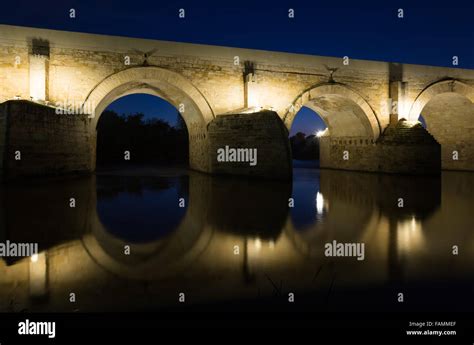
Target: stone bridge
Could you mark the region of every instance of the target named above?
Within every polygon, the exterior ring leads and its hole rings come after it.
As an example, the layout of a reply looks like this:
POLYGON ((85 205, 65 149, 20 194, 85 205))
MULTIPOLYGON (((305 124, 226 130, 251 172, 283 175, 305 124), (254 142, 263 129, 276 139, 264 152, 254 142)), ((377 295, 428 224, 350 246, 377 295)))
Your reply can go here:
POLYGON ((180 111, 188 127, 190 147, 190 167, 199 171, 285 178, 291 177, 291 152, 288 139, 288 132, 299 109, 304 106, 314 109, 326 122, 329 131, 321 139, 321 167, 396 173, 433 173, 443 169, 474 170, 474 71, 457 68, 436 67, 295 54, 100 35, 0 25, 0 150, 3 176, 11 176, 76 171, 91 171, 95 170, 96 124, 103 110, 113 101, 125 95, 136 93, 147 93, 166 99, 180 111), (258 165, 252 166, 245 162, 217 162, 216 150, 227 145, 236 148, 258 148, 258 165), (428 133, 416 123, 421 113, 426 122, 428 133))

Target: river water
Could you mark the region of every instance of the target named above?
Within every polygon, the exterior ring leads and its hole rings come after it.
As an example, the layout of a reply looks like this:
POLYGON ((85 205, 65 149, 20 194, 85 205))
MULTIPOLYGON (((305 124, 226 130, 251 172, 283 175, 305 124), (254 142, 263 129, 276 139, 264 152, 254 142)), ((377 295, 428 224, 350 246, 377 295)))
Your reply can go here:
POLYGON ((39 243, 41 259, 33 262, 30 258, 3 258, 0 264, 0 311, 107 311, 174 310, 187 306, 200 310, 223 309, 337 311, 471 311, 474 282, 474 173, 444 171, 440 177, 399 176, 295 167, 292 181, 287 182, 211 176, 182 169, 148 168, 102 171, 94 175, 30 180, 4 185, 0 194, 0 241, 39 243), (327 256, 326 245, 340 243, 363 244, 363 256, 327 256))

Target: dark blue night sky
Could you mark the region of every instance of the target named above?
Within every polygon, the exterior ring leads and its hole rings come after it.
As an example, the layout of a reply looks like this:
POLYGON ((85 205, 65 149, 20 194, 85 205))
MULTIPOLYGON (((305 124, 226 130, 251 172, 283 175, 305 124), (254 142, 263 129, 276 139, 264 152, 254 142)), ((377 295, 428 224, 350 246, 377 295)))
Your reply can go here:
POLYGON ((166 101, 153 95, 145 94, 133 94, 118 99, 109 105, 106 109, 114 111, 120 115, 125 115, 139 113, 144 114, 146 119, 155 118, 159 118, 167 122, 172 126, 176 126, 178 116, 180 116, 178 110, 172 105, 166 101))
MULTIPOLYGON (((74 31, 188 42, 342 57, 346 55, 353 58, 443 66, 451 66, 453 55, 459 56, 459 68, 474 68, 474 0, 436 1, 404 0, 378 1, 300 1, 296 0, 278 1, 200 1, 194 0, 168 1, 67 1, 4 1, 0 13, 0 23, 74 31), (71 19, 68 15, 70 8, 76 8, 76 19, 71 19), (178 11, 182 7, 186 12, 186 19, 179 19, 178 11), (288 8, 295 9, 295 18, 288 19, 288 8), (396 13, 399 8, 404 9, 404 19, 399 19, 396 13)), ((149 116, 160 113, 159 107, 154 111, 149 116)), ((152 103, 144 108, 153 107, 152 103)))

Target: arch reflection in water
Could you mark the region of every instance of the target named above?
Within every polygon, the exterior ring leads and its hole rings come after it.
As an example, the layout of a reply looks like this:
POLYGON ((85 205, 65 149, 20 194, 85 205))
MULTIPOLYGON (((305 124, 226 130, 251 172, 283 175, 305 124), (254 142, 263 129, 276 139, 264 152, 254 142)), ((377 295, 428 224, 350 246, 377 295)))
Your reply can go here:
MULTIPOLYGON (((474 203, 474 175, 466 173, 443 173, 441 180, 425 178, 416 182, 395 176, 322 170, 309 173, 303 183, 296 171, 293 185, 306 184, 311 197, 299 199, 294 188, 295 208, 305 208, 302 221, 297 219, 300 213, 288 208, 288 199, 291 195, 291 184, 214 177, 197 173, 189 173, 187 208, 178 225, 164 236, 150 237, 145 241, 133 243, 109 231, 99 219, 95 177, 9 187, 3 191, 3 214, 8 214, 8 221, 3 219, 5 239, 17 241, 38 241, 47 261, 46 267, 48 300, 38 304, 29 304, 31 279, 37 279, 27 273, 32 260, 19 260, 0 266, 0 292, 1 310, 7 310, 11 304, 16 308, 57 311, 70 310, 71 306, 64 297, 71 291, 76 291, 82 297, 74 307, 83 310, 133 310, 176 306, 176 292, 185 289, 187 303, 215 304, 220 302, 268 300, 278 302, 271 297, 291 290, 297 295, 299 307, 308 309, 329 304, 326 300, 331 287, 330 308, 348 310, 362 305, 367 309, 393 309, 386 296, 401 286, 411 295, 407 308, 427 311, 436 297, 436 308, 463 309, 472 284, 474 252, 471 214, 474 203), (365 259, 359 262, 353 258, 329 258, 324 256, 324 243, 333 241, 365 243, 365 259), (463 254, 461 261, 451 255, 451 244, 459 244, 463 254), (74 194, 79 201, 75 210, 69 208, 67 201, 74 194), (318 215, 318 192, 323 198, 323 213, 318 215), (131 255, 124 255, 124 244, 131 246, 131 255), (400 197, 404 198, 404 208, 399 208, 397 202, 400 197), (98 299, 97 291, 109 291, 98 299), (299 222, 307 225, 299 229, 294 225, 299 222), (440 291, 447 299, 439 300, 440 291), (39 203, 46 198, 50 203, 39 203)), ((148 189, 147 181, 140 188, 148 189)), ((177 181, 172 175, 169 181, 177 181)))
MULTIPOLYGON (((420 220, 428 218, 439 208, 441 201, 441 180, 437 177, 410 177, 327 170, 318 171, 302 169, 294 174, 296 178, 293 194, 295 201, 295 208, 291 212, 291 221, 290 225, 294 230, 294 237, 300 250, 309 255, 321 255, 321 244, 335 240, 339 242, 369 242, 368 250, 378 247, 381 251, 387 242, 381 239, 373 242, 372 238, 379 238, 385 232, 383 222, 399 224, 403 230, 407 221, 410 229, 417 229, 421 232, 420 220)), ((405 243, 405 249, 416 245, 415 240, 405 243)))
MULTIPOLYGON (((179 276, 178 270, 189 265, 195 265, 194 259, 205 249, 205 256, 215 254, 201 269, 205 271, 218 266, 220 262, 225 262, 233 256, 232 252, 233 246, 226 242, 231 240, 242 249, 242 254, 245 258, 249 254, 248 247, 249 242, 259 251, 262 246, 271 246, 280 235, 287 217, 288 201, 291 189, 291 182, 263 181, 224 177, 213 177, 204 174, 189 172, 189 205, 183 217, 177 226, 163 238, 130 244, 109 231, 99 216, 92 215, 92 236, 87 236, 84 242, 89 253, 94 256, 95 261, 101 264, 108 270, 120 275, 141 279, 153 279, 158 276, 179 276), (126 244, 131 245, 131 251, 139 255, 123 256, 123 249, 126 244)), ((122 215, 118 213, 113 216, 118 223, 122 215)), ((162 217, 160 213, 155 212, 148 217, 162 217)), ((242 274, 246 277, 248 269, 244 267, 242 274)))
POLYGON ((150 242, 166 236, 176 229, 184 216, 188 200, 188 177, 149 177, 127 176, 99 175, 96 180, 97 188, 97 211, 101 222, 110 233, 122 239, 135 243, 150 242))

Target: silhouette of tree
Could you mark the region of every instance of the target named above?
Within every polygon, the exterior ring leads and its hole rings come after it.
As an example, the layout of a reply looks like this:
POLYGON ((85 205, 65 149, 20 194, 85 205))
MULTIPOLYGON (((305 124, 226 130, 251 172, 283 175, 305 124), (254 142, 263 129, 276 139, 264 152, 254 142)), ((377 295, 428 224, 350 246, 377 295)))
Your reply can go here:
POLYGON ((306 136, 303 132, 298 132, 293 136, 289 138, 293 157, 293 159, 302 160, 319 160, 319 138, 313 135, 306 136))
POLYGON ((106 165, 130 163, 124 160, 124 151, 128 150, 131 153, 130 162, 140 164, 173 164, 177 163, 182 164, 188 161, 188 152, 189 148, 187 128, 183 121, 180 128, 171 127, 167 122, 160 119, 144 119, 144 114, 138 113, 119 116, 115 111, 104 111, 97 126, 97 166, 106 165))

